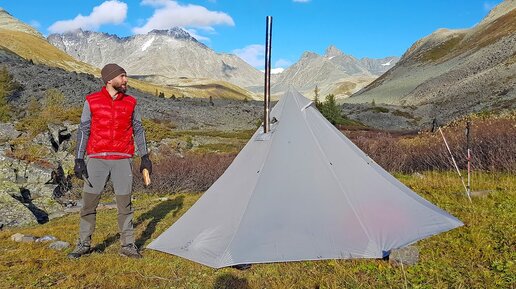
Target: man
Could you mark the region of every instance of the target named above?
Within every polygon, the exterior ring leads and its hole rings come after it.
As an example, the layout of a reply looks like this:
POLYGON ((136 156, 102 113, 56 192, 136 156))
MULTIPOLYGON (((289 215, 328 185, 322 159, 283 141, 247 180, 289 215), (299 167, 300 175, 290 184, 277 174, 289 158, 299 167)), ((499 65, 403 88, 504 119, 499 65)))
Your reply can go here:
POLYGON ((113 184, 118 212, 118 222, 121 246, 120 255, 135 258, 141 257, 135 242, 133 223, 133 210, 131 201, 132 187, 132 159, 135 149, 134 145, 135 141, 141 158, 140 173, 145 169, 152 173, 152 164, 149 158, 139 109, 136 98, 126 94, 128 78, 124 69, 116 64, 107 64, 100 72, 105 85, 100 91, 86 96, 80 123, 78 130, 74 174, 79 178, 84 179, 83 196, 83 206, 80 213, 80 225, 79 240, 77 246, 67 257, 72 258, 78 258, 91 252, 91 239, 96 225, 96 211, 102 191, 110 175, 113 184), (84 159, 85 153, 88 157, 86 163, 84 159))

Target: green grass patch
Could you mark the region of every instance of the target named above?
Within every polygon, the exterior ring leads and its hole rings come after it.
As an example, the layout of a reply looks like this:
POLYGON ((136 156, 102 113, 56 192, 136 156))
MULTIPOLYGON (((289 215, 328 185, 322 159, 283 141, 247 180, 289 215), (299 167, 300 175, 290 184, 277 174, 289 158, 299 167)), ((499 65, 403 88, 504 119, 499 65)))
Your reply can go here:
MULTIPOLYGON (((475 173, 472 179, 473 191, 490 191, 484 197, 475 197, 471 204, 465 196, 462 185, 454 171, 448 172, 430 172, 414 175, 396 175, 399 179, 425 198, 463 221, 465 226, 416 242, 421 257, 417 264, 403 268, 391 266, 387 261, 373 259, 310 261, 254 265, 251 269, 244 271, 228 268, 215 270, 179 257, 151 250, 143 251, 144 258, 137 260, 123 258, 118 255, 119 246, 117 237, 116 210, 99 210, 97 217, 97 230, 92 241, 99 251, 78 260, 68 260, 65 255, 73 248, 61 252, 48 249, 46 243, 17 243, 10 240, 11 234, 20 233, 41 236, 49 234, 73 244, 77 238, 79 214, 73 213, 41 225, 0 231, 0 276, 3 288, 250 288, 268 288, 273 289, 296 288, 511 288, 515 283, 515 254, 516 180, 515 175, 498 173, 475 173)), ((201 193, 168 195, 167 201, 143 192, 136 194, 135 207, 135 219, 137 242, 141 247, 147 245, 178 219, 200 197, 201 193)))
POLYGON ((233 153, 235 154, 239 152, 242 148, 244 144, 228 143, 215 143, 211 144, 204 144, 200 145, 195 148, 194 152, 199 153, 233 153))
POLYGON ((216 130, 203 130, 199 129, 191 130, 179 130, 175 129, 176 125, 172 123, 165 123, 154 120, 147 119, 143 119, 143 124, 145 128, 146 132, 146 136, 148 140, 153 141, 159 141, 166 138, 174 138, 185 139, 192 138, 198 136, 216 137, 232 139, 238 139, 245 140, 250 138, 254 134, 255 130, 224 131, 216 130))

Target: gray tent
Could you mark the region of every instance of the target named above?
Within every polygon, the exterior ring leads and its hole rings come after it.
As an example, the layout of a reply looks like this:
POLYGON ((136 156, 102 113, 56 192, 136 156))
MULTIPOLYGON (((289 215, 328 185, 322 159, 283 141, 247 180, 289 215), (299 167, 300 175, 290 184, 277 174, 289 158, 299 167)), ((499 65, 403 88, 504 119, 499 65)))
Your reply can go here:
POLYGON ((215 268, 239 264, 310 260, 358 258, 382 258, 392 249, 399 248, 425 238, 463 225, 459 220, 419 196, 384 170, 358 148, 323 117, 310 101, 291 88, 271 111, 271 132, 265 135, 260 127, 224 173, 182 217, 147 247, 182 257, 215 268))

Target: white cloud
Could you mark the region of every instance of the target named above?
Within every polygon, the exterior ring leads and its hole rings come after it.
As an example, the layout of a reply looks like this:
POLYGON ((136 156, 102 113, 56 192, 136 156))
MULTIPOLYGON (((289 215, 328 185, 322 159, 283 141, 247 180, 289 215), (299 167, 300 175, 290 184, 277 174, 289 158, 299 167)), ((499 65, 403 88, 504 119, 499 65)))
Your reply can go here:
MULTIPOLYGON (((285 69, 283 68, 272 68, 271 70, 271 74, 278 74, 282 73, 285 69)), ((264 73, 265 73, 265 70, 263 69, 259 70, 264 73)))
POLYGON ((293 2, 304 3, 310 2, 310 0, 293 0, 293 2))
POLYGON ((154 7, 159 7, 164 6, 171 0, 143 0, 142 2, 141 0, 141 5, 146 5, 154 7))
POLYGON ((236 49, 232 51, 235 54, 241 58, 249 64, 254 67, 263 67, 265 63, 265 45, 253 44, 240 49, 236 49))
POLYGON ((165 0, 144 0, 140 3, 143 5, 148 5, 156 8, 153 15, 149 18, 145 24, 139 27, 134 28, 132 32, 139 34, 144 34, 154 29, 169 29, 173 27, 192 27, 211 30, 213 25, 225 25, 234 26, 234 22, 230 15, 223 12, 215 11, 211 11, 202 6, 190 4, 184 5, 180 5, 177 1, 165 0))
POLYGON ((71 20, 64 20, 58 21, 51 25, 48 29, 51 33, 63 33, 81 28, 85 30, 91 30, 96 31, 101 25, 108 24, 121 24, 126 18, 128 9, 127 4, 116 0, 110 0, 102 3, 101 5, 94 7, 90 15, 84 16, 80 14, 71 20))

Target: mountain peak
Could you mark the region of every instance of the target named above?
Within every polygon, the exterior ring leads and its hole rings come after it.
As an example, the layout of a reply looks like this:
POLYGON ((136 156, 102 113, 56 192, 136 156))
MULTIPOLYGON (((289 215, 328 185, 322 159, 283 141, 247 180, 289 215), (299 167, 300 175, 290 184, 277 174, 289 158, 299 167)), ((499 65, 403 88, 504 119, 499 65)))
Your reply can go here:
POLYGON ((307 58, 314 58, 319 56, 319 55, 313 52, 309 51, 305 51, 302 55, 301 57, 302 59, 307 58))
POLYGON ((0 28, 8 30, 17 31, 31 34, 41 38, 43 38, 43 36, 36 29, 31 26, 26 24, 15 18, 7 11, 4 9, 0 7, 0 28))
POLYGON ((325 57, 333 57, 343 55, 343 52, 337 48, 333 45, 329 45, 325 52, 325 57))
POLYGON ((165 35, 173 37, 177 39, 191 40, 198 41, 193 37, 188 33, 188 32, 183 29, 179 27, 174 27, 167 30, 161 30, 155 29, 147 33, 150 34, 161 35, 165 35))

